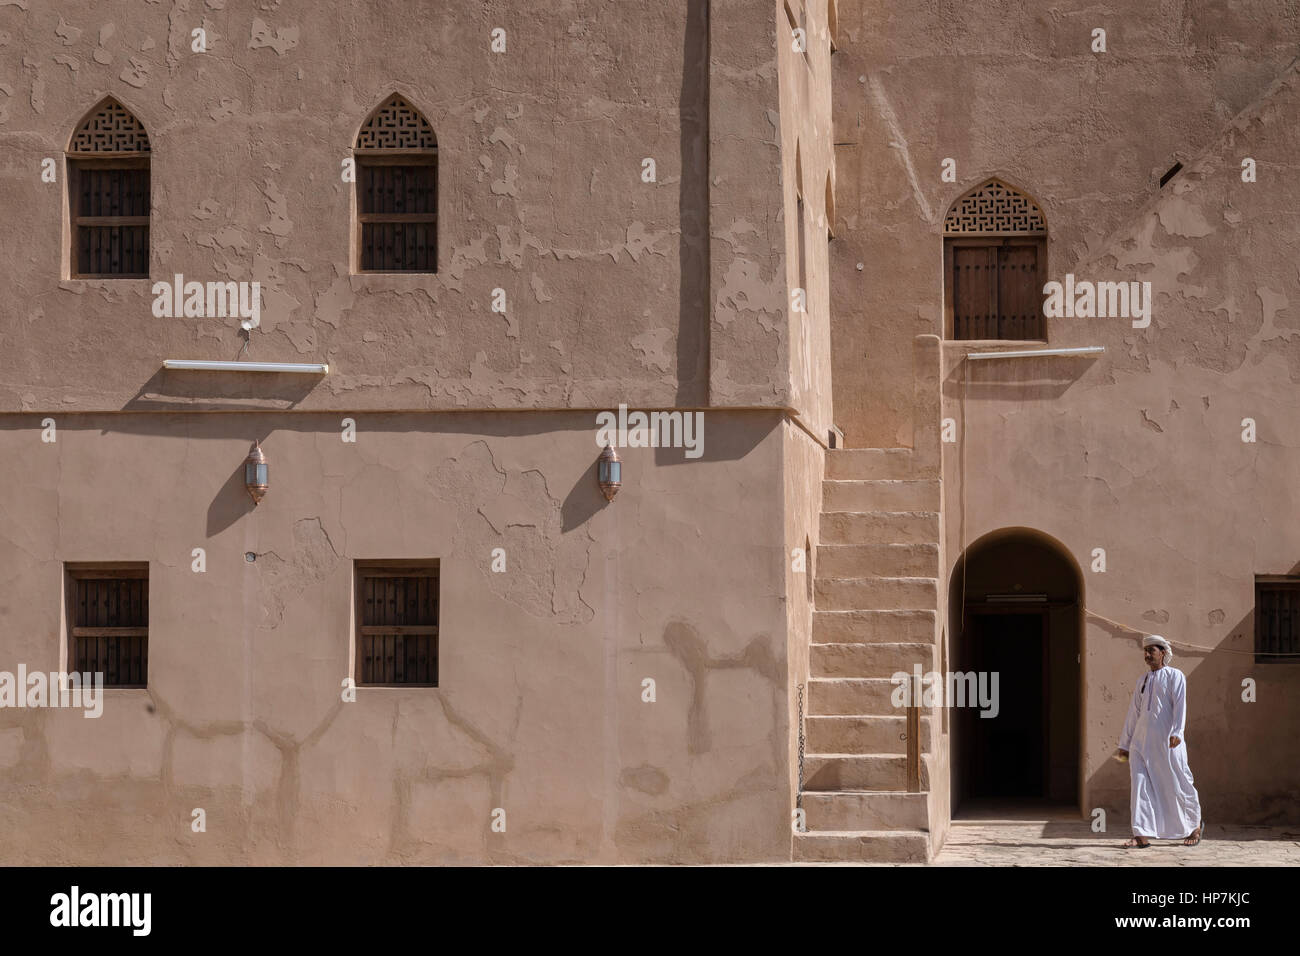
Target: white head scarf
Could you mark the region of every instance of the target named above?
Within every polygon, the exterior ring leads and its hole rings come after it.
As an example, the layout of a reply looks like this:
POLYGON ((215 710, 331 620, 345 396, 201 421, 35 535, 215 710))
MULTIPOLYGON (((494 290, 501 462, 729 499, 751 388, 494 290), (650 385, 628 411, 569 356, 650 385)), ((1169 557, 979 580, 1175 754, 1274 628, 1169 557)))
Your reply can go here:
POLYGON ((1161 647, 1164 652, 1166 664, 1174 657, 1172 645, 1163 637, 1159 635, 1148 635, 1143 638, 1142 645, 1144 649, 1149 646, 1154 645, 1161 647))

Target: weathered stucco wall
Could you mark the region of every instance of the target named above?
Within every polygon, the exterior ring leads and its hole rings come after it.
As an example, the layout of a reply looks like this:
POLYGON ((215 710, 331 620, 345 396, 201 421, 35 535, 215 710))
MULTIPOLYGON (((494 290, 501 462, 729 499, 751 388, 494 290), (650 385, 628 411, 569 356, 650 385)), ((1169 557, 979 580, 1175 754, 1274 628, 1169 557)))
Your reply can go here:
MULTIPOLYGON (((1255 575, 1300 573, 1300 533, 1293 519, 1300 502, 1300 331, 1294 303, 1300 302, 1294 222, 1300 211, 1299 151, 1300 75, 1290 68, 1148 202, 1129 209, 1107 236, 1067 258, 1058 248, 1051 267, 1054 278, 1071 271, 1080 279, 1151 281, 1155 302, 1150 328, 1134 329, 1129 318, 1048 320, 1051 346, 1104 345, 1102 356, 962 361, 966 346, 947 345, 943 413, 955 420, 960 443, 944 447, 950 554, 999 527, 1030 527, 1060 540, 1083 571, 1086 609, 1134 629, 1163 634, 1176 644, 1175 665, 1189 674, 1188 753, 1207 818, 1249 823, 1297 822, 1300 752, 1294 729, 1300 721, 1300 662, 1254 663, 1255 575), (1241 161, 1248 156, 1258 164, 1257 182, 1243 182, 1241 161), (1243 702, 1243 681, 1254 681, 1256 702, 1243 702), (1097 570, 1094 549, 1105 549, 1105 572, 1097 570)), ((1136 634, 1089 615, 1083 640, 1085 809, 1100 806, 1127 819, 1128 770, 1110 761, 1134 682, 1144 671, 1136 634)))
POLYGON ((0 823, 5 863, 337 863, 475 861, 729 861, 789 859, 789 756, 787 588, 780 415, 756 412, 707 414, 705 455, 687 463, 680 450, 624 449, 623 490, 607 505, 596 486, 591 417, 577 414, 358 415, 356 444, 342 442, 338 415, 60 415, 54 443, 42 443, 39 419, 12 415, 0 431, 0 478, 7 490, 0 512, 0 669, 57 670, 60 662, 63 561, 148 560, 150 572, 150 689, 108 691, 102 718, 65 710, 0 709, 0 823), (354 704, 340 698, 348 674, 353 560, 434 557, 441 561, 440 686, 436 689, 359 688, 354 704), (271 491, 255 510, 243 490, 240 462, 255 437, 270 458, 271 491), (190 832, 195 807, 207 811, 207 833, 190 832), (506 572, 491 572, 492 548, 505 548, 506 572), (507 812, 507 832, 489 830, 496 806, 507 812), (206 550, 206 572, 192 571, 192 550, 206 550), (656 703, 641 700, 646 677, 656 680, 656 703))
MULTIPOLYGON (((912 445, 910 343, 916 333, 942 334, 942 219, 954 199, 994 174, 1032 195, 1044 209, 1049 231, 1049 271, 1057 278, 1102 249, 1109 235, 1158 192, 1159 178, 1178 160, 1185 164, 1215 141, 1231 118, 1259 99, 1293 59, 1300 40, 1300 20, 1286 3, 1173 0, 1149 4, 988 0, 971 4, 891 2, 841 5, 840 50, 832 59, 839 220, 832 252, 833 350, 836 418, 852 447, 912 445), (1094 28, 1107 30, 1107 53, 1091 52, 1094 28), (956 160, 956 182, 941 181, 943 159, 956 160)), ((1215 288, 1202 267, 1200 285, 1215 288)))
POLYGON ((252 359, 331 362, 332 375, 308 392, 287 384, 255 403, 269 407, 441 409, 705 405, 790 406, 788 313, 784 290, 775 17, 757 16, 750 0, 666 4, 389 4, 287 0, 266 11, 242 4, 49 1, 0 7, 0 204, 24 233, 0 279, 0 346, 6 356, 0 408, 11 410, 135 408, 213 403, 208 381, 160 374, 163 358, 233 358, 240 350, 237 319, 158 319, 151 314, 151 283, 181 273, 189 281, 260 281, 265 309, 250 350, 252 359), (352 188, 340 175, 362 122, 394 90, 404 94, 431 121, 439 142, 439 270, 436 276, 350 275, 352 188), (151 279, 67 280, 63 154, 76 123, 108 93, 122 100, 146 126, 152 145, 151 279), (44 158, 56 159, 58 182, 40 181, 44 158), (207 53, 192 52, 192 29, 206 30, 207 53), (506 52, 490 50, 496 27, 506 30, 506 52), (490 310, 496 288, 506 291, 506 312, 490 310), (655 182, 642 181, 645 159, 655 161, 655 182))
POLYGON ((0 276, 0 471, 10 490, 0 508, 0 667, 59 667, 64 561, 148 560, 151 593, 149 690, 112 691, 99 721, 60 711, 0 710, 0 816, 7 862, 74 862, 788 861, 792 770, 790 648, 806 648, 808 607, 790 596, 789 529, 816 529, 821 451, 787 417, 824 436, 830 420, 824 253, 816 323, 788 327, 786 107, 823 139, 830 122, 824 49, 816 111, 789 100, 811 95, 778 53, 784 10, 755 0, 533 4, 229 3, 53 0, 0 6, 0 206, 23 233, 0 276), (352 275, 353 186, 340 176, 362 122, 393 91, 422 111, 439 138, 438 275, 352 275), (65 150, 75 125, 108 94, 130 107, 151 137, 150 279, 68 279, 65 150), (370 689, 344 704, 354 559, 436 557, 442 564, 441 684, 437 691, 370 689), (189 281, 259 281, 264 310, 245 359, 330 363, 327 377, 163 372, 164 358, 236 359, 238 318, 155 318, 153 283, 179 274, 189 281), (703 459, 684 461, 681 449, 624 449, 624 490, 607 506, 595 486, 594 412, 624 402, 636 409, 742 406, 769 411, 708 412, 703 459), (255 437, 271 457, 272 491, 252 512, 238 470, 255 437), (207 834, 190 832, 192 808, 207 809, 207 834), (357 444, 339 440, 342 417, 357 420, 357 444), (490 572, 492 547, 506 548, 508 572, 490 572), (507 833, 490 832, 490 812, 507 809, 507 833), (643 677, 657 679, 657 702, 641 701, 643 677), (56 419, 57 442, 41 442, 42 418, 56 419), (193 548, 206 548, 207 571, 191 571, 193 548), (54 158, 57 181, 41 182, 43 159, 54 158), (505 29, 505 52, 493 52, 493 29, 505 29))

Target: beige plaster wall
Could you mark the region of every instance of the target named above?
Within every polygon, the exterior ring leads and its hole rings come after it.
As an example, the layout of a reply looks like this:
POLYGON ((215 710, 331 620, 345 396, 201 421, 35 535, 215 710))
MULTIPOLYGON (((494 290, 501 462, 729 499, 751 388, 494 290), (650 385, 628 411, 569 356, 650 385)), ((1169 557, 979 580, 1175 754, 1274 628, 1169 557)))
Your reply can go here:
POLYGON ((151 566, 150 690, 114 692, 100 721, 58 711, 0 711, 1 814, 8 862, 49 861, 52 833, 62 862, 717 861, 788 859, 792 768, 790 652, 806 671, 808 608, 791 595, 790 530, 817 527, 821 451, 785 415, 824 437, 831 419, 825 254, 814 246, 815 310, 790 333, 787 258, 792 129, 811 135, 810 176, 829 169, 829 43, 821 13, 815 92, 779 51, 784 9, 752 0, 422 4, 287 0, 274 5, 56 1, 0 6, 0 208, 24 229, 0 276, 0 467, 10 491, 0 513, 0 665, 59 666, 63 562, 141 559, 151 566), (432 123, 439 141, 439 262, 436 276, 352 275, 352 186, 339 175, 363 120, 392 91, 406 96, 432 123), (67 279, 64 151, 76 123, 107 94, 142 120, 152 141, 151 277, 147 280, 67 279), (354 559, 433 556, 442 560, 442 687, 430 690, 362 690, 356 704, 342 703, 354 559), (325 378, 162 372, 164 358, 235 359, 238 319, 156 319, 152 283, 174 277, 260 282, 264 312, 245 359, 330 363, 325 378), (708 413, 704 459, 684 462, 680 450, 624 449, 624 490, 606 507, 594 484, 594 409, 744 406, 770 412, 708 413), (254 513, 241 487, 240 464, 255 437, 271 456, 272 492, 254 513), (507 809, 507 834, 489 832, 491 809, 507 809), (190 833, 192 808, 208 810, 208 833, 190 833), (342 417, 357 420, 357 445, 339 440, 342 417), (507 549, 509 573, 488 571, 496 546, 507 549), (641 702, 641 678, 658 680, 658 702, 641 702), (57 442, 40 442, 42 418, 56 419, 57 442), (190 571, 194 547, 206 549, 207 571, 190 571), (54 158, 57 182, 40 181, 43 159, 54 158), (506 30, 506 52, 489 49, 496 27, 506 30), (504 315, 489 308, 496 288, 507 294, 504 315))
POLYGON ((942 219, 951 203, 993 174, 1024 190, 1041 203, 1049 228, 1049 271, 1058 277, 1102 250, 1108 237, 1158 192, 1158 179, 1177 161, 1187 162, 1214 143, 1232 118, 1258 100, 1293 59, 1300 40, 1300 20, 1287 4, 1265 0, 1170 0, 1151 4, 985 0, 978 3, 892 2, 842 5, 839 50, 832 59, 839 220, 831 261, 835 416, 852 447, 912 445, 909 350, 914 334, 942 333, 942 219), (1107 30, 1107 53, 1091 52, 1094 28, 1107 30), (956 160, 956 183, 940 180, 943 159, 956 160))
POLYGON ((0 7, 0 138, 7 158, 0 172, 0 205, 25 231, 0 280, 0 344, 9 359, 0 388, 0 410, 184 407, 236 402, 266 407, 443 409, 700 405, 791 406, 781 209, 776 22, 749 0, 688 0, 684 3, 428 4, 287 0, 266 11, 249 4, 49 1, 0 7), (340 175, 362 121, 394 90, 406 96, 431 121, 439 141, 439 267, 437 276, 351 275, 351 187, 340 175), (151 279, 106 281, 65 279, 63 154, 76 123, 109 93, 124 102, 146 126, 152 145, 151 279), (330 362, 333 374, 309 390, 287 381, 255 401, 241 394, 212 394, 208 381, 160 373, 163 358, 233 358, 240 349, 236 319, 156 319, 150 283, 177 274, 199 281, 259 281, 265 306, 250 356, 262 360, 330 362), (41 182, 44 158, 55 158, 59 181, 41 182), (506 30, 506 52, 491 52, 491 30, 506 30), (206 30, 207 53, 192 52, 193 29, 206 30), (507 293, 503 315, 489 308, 496 288, 507 293), (656 161, 655 182, 641 179, 645 158, 656 161))
POLYGON ((0 709, 0 818, 6 863, 343 863, 481 861, 728 861, 789 859, 789 754, 787 589, 780 416, 769 413, 709 413, 705 457, 687 464, 677 450, 625 449, 622 491, 607 505, 596 486, 591 418, 579 414, 358 415, 356 444, 341 441, 338 415, 60 415, 55 443, 43 444, 32 416, 10 416, 0 432, 0 480, 7 489, 0 540, 0 670, 58 668, 63 561, 148 560, 150 569, 150 688, 109 691, 99 720, 66 710, 0 709), (441 561, 440 686, 435 689, 359 688, 355 703, 343 703, 341 682, 348 676, 353 560, 432 557, 441 561), (238 467, 255 436, 270 458, 271 491, 254 511, 238 467), (207 833, 190 832, 195 807, 207 811, 207 833), (507 832, 491 833, 491 812, 506 809, 507 832), (491 572, 492 548, 506 552, 506 572, 491 572), (192 571, 192 549, 205 548, 206 572, 192 571), (656 702, 642 701, 644 678, 656 681, 656 702))
POLYGON ((944 414, 954 419, 960 442, 944 447, 950 554, 987 532, 1013 525, 1034 528, 1058 539, 1083 571, 1086 608, 1125 627, 1088 615, 1083 641, 1083 777, 1086 809, 1099 806, 1127 817, 1127 770, 1110 761, 1134 682, 1144 672, 1136 631, 1160 633, 1176 643, 1176 665, 1189 675, 1188 753, 1207 816, 1244 823, 1296 822, 1300 759, 1295 733, 1300 663, 1254 661, 1255 576, 1300 572, 1300 533, 1294 521, 1300 484, 1300 326, 1292 304, 1300 300, 1293 224, 1300 207, 1295 175, 1300 77, 1290 69, 1163 189, 1129 214, 1106 239, 1060 269, 1098 280, 1152 281, 1155 301, 1151 327, 1135 330, 1128 319, 1060 319, 1048 324, 1052 346, 1103 345, 1103 356, 961 361, 966 346, 946 345, 944 414), (1241 179, 1241 158, 1254 157, 1261 173, 1254 184, 1241 179), (1244 441, 1247 418, 1254 422, 1256 441, 1244 441), (1246 681, 1253 682, 1255 702, 1243 701, 1246 681), (1095 549, 1104 549, 1105 571, 1100 570, 1095 549))

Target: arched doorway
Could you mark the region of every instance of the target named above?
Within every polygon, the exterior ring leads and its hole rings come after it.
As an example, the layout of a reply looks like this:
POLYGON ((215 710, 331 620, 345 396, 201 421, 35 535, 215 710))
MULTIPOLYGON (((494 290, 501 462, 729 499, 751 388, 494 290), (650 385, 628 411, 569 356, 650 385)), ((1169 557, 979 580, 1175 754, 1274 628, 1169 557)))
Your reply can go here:
POLYGON ((1080 773, 1083 580, 1075 560, 1057 540, 1030 528, 1010 528, 991 533, 971 544, 955 565, 950 586, 949 628, 953 671, 977 675, 993 693, 993 706, 966 706, 952 710, 952 794, 954 814, 964 801, 1007 803, 1049 803, 1078 806, 1080 773))

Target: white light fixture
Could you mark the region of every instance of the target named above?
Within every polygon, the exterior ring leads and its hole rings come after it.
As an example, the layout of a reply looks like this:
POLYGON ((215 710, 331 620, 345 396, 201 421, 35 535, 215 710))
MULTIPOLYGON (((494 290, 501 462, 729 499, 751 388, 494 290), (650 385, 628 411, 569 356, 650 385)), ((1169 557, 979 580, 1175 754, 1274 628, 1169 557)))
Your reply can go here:
POLYGON ((994 352, 968 353, 965 358, 973 359, 1011 358, 1041 356, 1057 356, 1099 354, 1105 351, 1104 346, 1089 346, 1085 347, 994 352))
POLYGON ((256 372, 327 374, 329 370, 328 364, 239 361, 219 361, 166 359, 163 364, 165 369, 186 370, 256 372))

